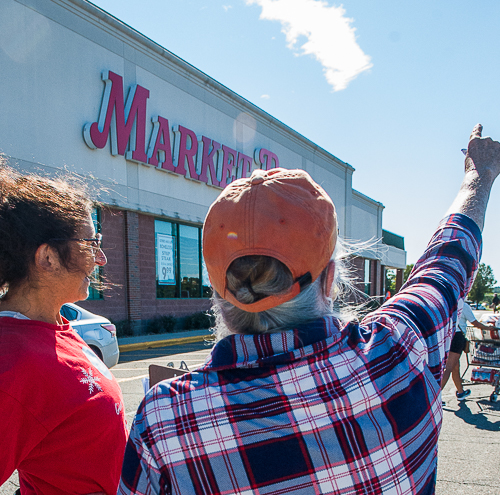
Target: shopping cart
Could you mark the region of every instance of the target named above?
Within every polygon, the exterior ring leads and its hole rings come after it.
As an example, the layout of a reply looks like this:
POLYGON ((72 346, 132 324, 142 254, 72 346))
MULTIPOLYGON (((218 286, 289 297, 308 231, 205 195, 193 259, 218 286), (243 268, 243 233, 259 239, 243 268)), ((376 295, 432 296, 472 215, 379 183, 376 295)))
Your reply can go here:
POLYGON ((500 316, 494 315, 483 315, 480 320, 483 324, 494 324, 497 328, 493 330, 484 330, 471 326, 467 326, 467 337, 470 342, 470 347, 471 361, 467 355, 468 364, 476 367, 472 369, 471 376, 471 381, 481 383, 489 383, 494 386, 494 390, 490 397, 490 402, 497 402, 500 391, 500 327, 500 316))

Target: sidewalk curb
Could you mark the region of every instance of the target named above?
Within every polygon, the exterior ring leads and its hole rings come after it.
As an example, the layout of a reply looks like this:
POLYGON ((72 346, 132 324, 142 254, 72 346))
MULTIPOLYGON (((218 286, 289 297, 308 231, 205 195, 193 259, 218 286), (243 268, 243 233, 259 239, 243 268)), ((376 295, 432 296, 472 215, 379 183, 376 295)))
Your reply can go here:
POLYGON ((170 346, 187 344, 188 343, 199 342, 203 341, 212 336, 210 333, 205 335, 201 335, 188 337, 176 338, 161 340, 118 345, 120 352, 126 352, 170 346))

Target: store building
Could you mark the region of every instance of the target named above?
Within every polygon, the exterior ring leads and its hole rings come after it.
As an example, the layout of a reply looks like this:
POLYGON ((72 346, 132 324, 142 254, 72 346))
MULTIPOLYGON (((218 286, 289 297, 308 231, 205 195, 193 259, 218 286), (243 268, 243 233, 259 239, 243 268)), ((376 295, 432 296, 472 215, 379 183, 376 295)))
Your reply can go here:
POLYGON ((158 315, 183 316, 210 308, 210 285, 203 267, 201 247, 201 227, 208 208, 224 186, 236 178, 248 176, 254 168, 300 168, 306 170, 335 200, 341 237, 358 240, 383 239, 377 248, 354 260, 362 290, 375 297, 384 295, 384 274, 387 267, 397 269, 399 286, 407 260, 402 238, 382 231, 382 204, 352 189, 353 168, 187 63, 85 0, 2 0, 0 7, 0 89, 2 96, 0 124, 0 149, 9 159, 10 164, 23 171, 54 175, 64 169, 76 172, 92 183, 105 207, 94 212, 108 260, 100 276, 114 284, 108 291, 92 290, 90 299, 80 305, 114 320, 132 320, 138 332, 142 324, 158 315))

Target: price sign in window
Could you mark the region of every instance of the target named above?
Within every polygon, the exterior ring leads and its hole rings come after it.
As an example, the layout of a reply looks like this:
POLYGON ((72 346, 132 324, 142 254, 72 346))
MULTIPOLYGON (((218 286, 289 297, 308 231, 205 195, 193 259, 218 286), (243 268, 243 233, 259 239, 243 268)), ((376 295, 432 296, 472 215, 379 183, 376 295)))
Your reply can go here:
POLYGON ((171 235, 156 233, 156 240, 157 263, 158 283, 160 285, 176 285, 174 260, 175 260, 174 254, 175 238, 171 235))
POLYGON ((202 256, 201 241, 201 226, 195 226, 155 219, 156 283, 156 295, 157 299, 180 298, 184 299, 191 298, 210 298, 212 293, 202 256))

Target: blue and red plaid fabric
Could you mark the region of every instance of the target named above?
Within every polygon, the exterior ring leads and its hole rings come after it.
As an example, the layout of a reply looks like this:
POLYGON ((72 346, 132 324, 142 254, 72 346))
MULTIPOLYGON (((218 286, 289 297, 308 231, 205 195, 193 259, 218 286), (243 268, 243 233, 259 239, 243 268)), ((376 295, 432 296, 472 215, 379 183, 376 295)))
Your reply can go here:
POLYGON ((216 344, 207 363, 200 369, 156 386, 148 393, 138 409, 125 454, 119 493, 212 495, 357 494, 434 494, 437 459, 437 444, 442 418, 440 378, 458 316, 478 265, 480 250, 480 233, 476 224, 463 215, 451 215, 442 222, 402 290, 388 302, 361 322, 341 327, 335 317, 326 317, 286 332, 264 335, 232 335, 216 344))

